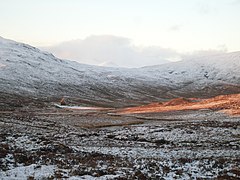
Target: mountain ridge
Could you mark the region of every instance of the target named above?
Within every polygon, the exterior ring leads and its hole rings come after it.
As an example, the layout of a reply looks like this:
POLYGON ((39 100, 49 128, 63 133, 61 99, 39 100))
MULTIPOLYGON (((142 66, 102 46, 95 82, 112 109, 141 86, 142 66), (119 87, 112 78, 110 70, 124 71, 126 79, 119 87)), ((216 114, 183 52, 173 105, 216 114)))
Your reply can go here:
POLYGON ((81 64, 73 61, 58 59, 50 53, 42 51, 32 46, 1 38, 0 41, 0 82, 1 102, 0 107, 2 108, 10 104, 25 104, 24 98, 32 100, 47 102, 57 101, 63 97, 67 97, 71 103, 79 103, 92 104, 100 106, 117 107, 132 106, 157 101, 162 101, 179 97, 209 97, 223 94, 240 93, 240 72, 237 70, 240 69, 240 52, 231 53, 218 56, 212 60, 206 59, 204 64, 199 60, 183 61, 165 64, 160 66, 137 68, 121 68, 103 67, 81 64), (232 62, 226 64, 227 60, 232 62), (21 99, 20 103, 17 99, 21 99))

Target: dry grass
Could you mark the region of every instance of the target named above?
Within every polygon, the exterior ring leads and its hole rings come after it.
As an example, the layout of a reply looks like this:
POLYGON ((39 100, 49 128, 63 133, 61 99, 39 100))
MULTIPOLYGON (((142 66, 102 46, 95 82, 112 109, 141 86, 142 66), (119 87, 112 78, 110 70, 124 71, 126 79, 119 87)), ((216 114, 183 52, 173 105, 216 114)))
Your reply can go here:
POLYGON ((128 114, 143 113, 164 112, 172 111, 193 110, 209 109, 218 111, 220 110, 231 115, 240 115, 240 94, 233 94, 231 95, 225 95, 217 96, 213 98, 205 99, 193 99, 179 98, 163 103, 153 103, 148 105, 135 107, 125 108, 118 111, 119 114, 128 114))

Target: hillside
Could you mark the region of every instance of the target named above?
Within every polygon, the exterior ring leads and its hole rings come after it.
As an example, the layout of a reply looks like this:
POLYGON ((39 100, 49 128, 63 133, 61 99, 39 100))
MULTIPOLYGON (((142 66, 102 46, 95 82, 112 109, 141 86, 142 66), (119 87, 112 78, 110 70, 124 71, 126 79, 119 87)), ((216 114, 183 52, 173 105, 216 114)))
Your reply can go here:
POLYGON ((147 103, 155 101, 163 101, 174 98, 181 97, 209 97, 222 94, 240 93, 240 52, 236 52, 227 54, 205 57, 157 66, 127 69, 125 68, 116 68, 93 66, 78 63, 72 61, 59 59, 48 53, 31 46, 2 38, 0 38, 0 108, 17 107, 32 103, 40 105, 54 101, 59 101, 63 96, 71 103, 82 104, 91 104, 99 106, 116 107, 130 106, 147 103))
POLYGON ((93 66, 81 64, 72 61, 59 59, 51 54, 25 44, 0 38, 0 179, 240 179, 240 173, 240 119, 239 115, 240 101, 240 52, 205 57, 157 66, 130 69, 93 66), (104 108, 106 107, 122 107, 120 108, 104 108))
POLYGON ((164 103, 154 103, 147 105, 135 107, 126 108, 119 111, 118 113, 121 114, 135 114, 163 112, 183 111, 190 110, 205 110, 207 109, 217 111, 221 111, 227 113, 231 115, 240 115, 240 94, 234 94, 230 95, 223 95, 207 99, 194 99, 188 98, 190 99, 180 98, 174 99, 164 103))

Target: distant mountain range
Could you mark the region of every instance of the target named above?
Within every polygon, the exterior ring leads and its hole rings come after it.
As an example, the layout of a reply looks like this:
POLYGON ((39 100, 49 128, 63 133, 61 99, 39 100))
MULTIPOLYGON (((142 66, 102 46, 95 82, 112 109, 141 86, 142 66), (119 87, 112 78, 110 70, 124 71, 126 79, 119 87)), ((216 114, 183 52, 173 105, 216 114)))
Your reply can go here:
POLYGON ((223 94, 240 93, 240 52, 227 53, 219 55, 202 57, 195 59, 188 60, 160 65, 138 68, 122 68, 93 66, 82 64, 72 61, 59 59, 47 52, 43 52, 36 48, 29 45, 2 38, 0 38, 0 110, 9 107, 15 107, 22 106, 33 103, 48 103, 53 101, 57 101, 63 97, 68 101, 72 103, 85 104, 92 104, 101 106, 118 107, 128 106, 160 101, 178 97, 199 97, 203 98, 223 94))

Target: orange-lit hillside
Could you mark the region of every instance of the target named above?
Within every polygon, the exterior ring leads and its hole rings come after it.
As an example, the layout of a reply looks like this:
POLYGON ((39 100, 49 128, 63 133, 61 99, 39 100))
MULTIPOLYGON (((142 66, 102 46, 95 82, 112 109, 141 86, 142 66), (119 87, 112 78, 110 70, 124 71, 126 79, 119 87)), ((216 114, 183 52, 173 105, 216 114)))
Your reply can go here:
POLYGON ((171 100, 167 102, 161 103, 154 103, 147 105, 136 107, 126 108, 119 111, 120 114, 142 113, 165 112, 172 111, 191 110, 210 109, 219 111, 220 110, 229 114, 234 115, 240 115, 240 94, 233 94, 231 95, 225 95, 217 96, 213 98, 205 99, 185 98, 179 98, 171 100))

